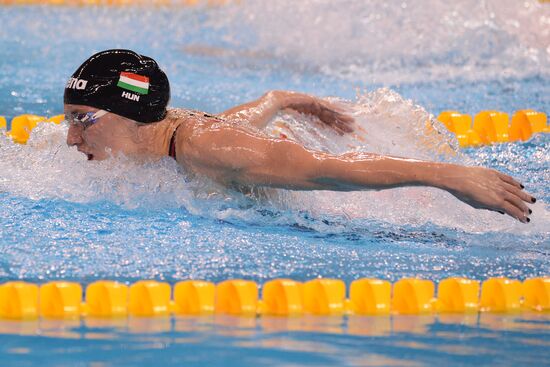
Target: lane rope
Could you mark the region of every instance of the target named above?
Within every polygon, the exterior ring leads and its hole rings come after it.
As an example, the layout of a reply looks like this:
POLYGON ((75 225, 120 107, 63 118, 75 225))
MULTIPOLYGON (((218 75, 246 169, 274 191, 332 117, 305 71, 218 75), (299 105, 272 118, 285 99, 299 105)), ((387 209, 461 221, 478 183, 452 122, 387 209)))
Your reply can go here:
POLYGON ((521 281, 502 277, 488 279, 482 282, 468 278, 452 277, 440 281, 437 286, 437 297, 435 283, 430 280, 414 278, 403 278, 392 284, 386 280, 366 278, 356 280, 351 283, 347 295, 345 282, 338 279, 318 278, 303 283, 289 279, 274 279, 263 284, 261 300, 259 296, 259 287, 256 282, 240 279, 225 280, 217 284, 208 281, 194 280, 180 281, 172 287, 169 283, 151 280, 142 280, 129 285, 109 280, 96 281, 87 286, 84 294, 82 284, 66 281, 53 281, 39 285, 22 281, 12 281, 0 284, 0 318, 18 320, 42 318, 47 319, 76 319, 82 317, 125 317, 129 316, 148 317, 179 315, 197 315, 220 314, 254 317, 264 315, 287 316, 315 315, 332 316, 355 315, 409 315, 493 313, 550 312, 550 277, 537 277, 521 281))

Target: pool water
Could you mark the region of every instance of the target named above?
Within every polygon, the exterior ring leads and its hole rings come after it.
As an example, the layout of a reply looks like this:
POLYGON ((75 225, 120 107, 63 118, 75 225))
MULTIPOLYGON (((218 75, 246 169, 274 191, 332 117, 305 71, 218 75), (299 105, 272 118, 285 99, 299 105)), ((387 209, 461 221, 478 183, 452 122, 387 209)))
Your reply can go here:
MULTIPOLYGON (((376 192, 341 193, 264 190, 248 196, 227 190, 203 178, 191 178, 170 159, 142 163, 120 156, 101 162, 87 162, 85 156, 65 145, 66 125, 40 124, 24 147, 0 136, 0 281, 22 279, 39 283, 57 279, 74 280, 84 284, 103 278, 121 281, 203 279, 215 281, 241 277, 261 283, 280 276, 302 281, 318 277, 334 277, 349 282, 360 277, 377 277, 392 281, 416 276, 437 281, 454 275, 482 280, 495 275, 521 279, 550 274, 550 135, 537 135, 527 142, 458 150, 454 139, 432 117, 449 108, 472 114, 492 108, 509 113, 527 108, 550 113, 550 39, 549 30, 550 5, 532 1, 466 1, 456 4, 425 1, 383 4, 373 1, 244 2, 218 7, 159 8, 25 7, 0 7, 0 114, 10 118, 25 112, 49 116, 62 113, 62 91, 68 77, 90 54, 108 48, 128 48, 157 59, 172 81, 172 106, 193 108, 215 113, 257 97, 271 89, 292 89, 336 99, 367 133, 362 141, 348 136, 341 137, 314 121, 291 115, 278 115, 305 146, 332 152, 367 151, 493 167, 515 176, 537 200, 528 226, 497 213, 475 210, 437 189, 407 188, 376 192), (432 120, 437 133, 425 133, 425 120, 432 120)), ((293 319, 190 318, 153 320, 133 319, 114 322, 84 320, 73 323, 46 321, 19 323, 0 321, 2 365, 174 365, 183 363, 217 365, 466 365, 548 364, 550 320, 546 314, 482 315, 460 317, 309 318, 293 319)), ((276 121, 265 132, 272 135, 276 121)))
POLYGON ((221 318, 141 319, 108 323, 104 320, 88 320, 84 324, 51 321, 28 325, 0 323, 3 360, 16 366, 38 365, 50 366, 169 365, 197 365, 205 363, 214 366, 240 365, 383 366, 461 365, 546 365, 548 351, 548 318, 540 315, 510 316, 484 314, 479 318, 475 316, 450 316, 436 320, 431 316, 358 317, 350 319, 314 317, 302 319, 271 318, 251 319, 225 317, 221 318))

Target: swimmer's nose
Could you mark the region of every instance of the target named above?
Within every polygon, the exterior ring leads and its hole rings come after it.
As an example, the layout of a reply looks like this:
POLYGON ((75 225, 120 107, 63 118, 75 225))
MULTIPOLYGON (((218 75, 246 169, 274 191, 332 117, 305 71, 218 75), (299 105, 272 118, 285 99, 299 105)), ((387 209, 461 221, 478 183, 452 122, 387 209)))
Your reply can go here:
POLYGON ((82 137, 82 127, 77 126, 73 125, 70 125, 69 128, 67 135, 67 145, 72 146, 80 144, 83 142, 82 137))

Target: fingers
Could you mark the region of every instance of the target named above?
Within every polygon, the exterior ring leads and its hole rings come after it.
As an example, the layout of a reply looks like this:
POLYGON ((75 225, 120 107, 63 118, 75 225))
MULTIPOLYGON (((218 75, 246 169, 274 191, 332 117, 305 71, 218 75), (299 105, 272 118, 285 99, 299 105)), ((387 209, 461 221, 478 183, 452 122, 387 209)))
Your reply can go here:
POLYGON ((525 202, 532 203, 532 196, 521 189, 517 188, 517 187, 507 183, 504 184, 508 192, 510 192, 518 197, 525 202))
POLYGON ((529 213, 529 209, 525 203, 525 202, 521 200, 518 196, 514 195, 515 194, 508 193, 505 198, 506 201, 513 205, 517 208, 522 211, 524 215, 528 215, 529 213))
POLYGON ((478 182, 483 182, 482 186, 478 184, 471 187, 466 186, 464 198, 459 195, 455 195, 460 199, 473 206, 479 208, 483 208, 509 215, 524 223, 530 222, 528 215, 532 213, 526 203, 533 203, 536 201, 533 197, 523 190, 524 187, 510 176, 506 175, 494 170, 478 168, 471 171, 479 174, 478 182))
POLYGON ((336 123, 339 129, 347 133, 350 133, 354 131, 353 127, 349 125, 351 125, 352 119, 351 121, 347 120, 343 120, 340 116, 336 121, 336 123))
POLYGON ((333 103, 325 100, 321 100, 323 101, 319 104, 323 106, 323 107, 339 113, 345 113, 346 109, 344 106, 340 105, 341 104, 333 103))
POLYGON ((517 186, 508 183, 504 183, 505 187, 507 191, 504 197, 505 202, 515 208, 512 215, 507 209, 508 213, 524 223, 531 221, 528 217, 532 212, 525 203, 528 202, 530 203, 532 197, 520 188, 517 186))
POLYGON ((354 131, 353 126, 349 126, 355 121, 354 118, 342 112, 336 111, 331 111, 333 112, 333 116, 332 117, 334 121, 338 126, 341 129, 346 132, 350 133, 354 131))
POLYGON ((503 208, 506 213, 511 216, 523 223, 529 222, 530 220, 524 212, 516 206, 507 201, 505 201, 503 205, 503 208))
POLYGON ((334 111, 324 111, 320 117, 321 121, 328 125, 334 127, 340 134, 346 133, 350 133, 354 131, 353 127, 351 125, 354 120, 350 117, 339 113, 334 111))
POLYGON ((322 121, 328 125, 332 125, 336 127, 344 132, 354 132, 353 128, 349 125, 355 121, 353 117, 350 116, 345 113, 344 109, 335 106, 329 103, 319 103, 317 106, 318 110, 317 115, 322 121))
POLYGON ((512 177, 506 174, 500 173, 499 171, 499 177, 505 182, 520 189, 523 189, 524 187, 523 185, 518 182, 512 177))
POLYGON ((511 176, 498 172, 498 174, 502 181, 503 181, 507 184, 512 186, 517 189, 513 192, 523 200, 530 203, 534 203, 536 202, 536 198, 522 190, 524 189, 524 186, 520 183, 511 177, 511 176))

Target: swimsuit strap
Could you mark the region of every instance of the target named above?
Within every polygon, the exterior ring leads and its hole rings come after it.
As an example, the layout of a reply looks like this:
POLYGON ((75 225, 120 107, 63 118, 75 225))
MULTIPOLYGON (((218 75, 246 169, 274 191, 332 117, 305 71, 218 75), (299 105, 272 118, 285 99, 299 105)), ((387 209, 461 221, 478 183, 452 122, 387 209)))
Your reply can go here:
POLYGON ((177 131, 181 125, 178 125, 174 131, 170 141, 169 149, 168 151, 168 155, 176 160, 176 148, 175 144, 176 136, 177 131))
MULTIPOLYGON (((177 131, 181 125, 180 123, 175 129, 171 138, 168 153, 168 155, 176 160, 176 148, 175 143, 176 135, 177 131)), ((186 110, 185 111, 189 116, 193 117, 197 115, 201 115, 204 117, 211 118, 219 120, 221 120, 218 116, 212 115, 198 111, 186 110)))

